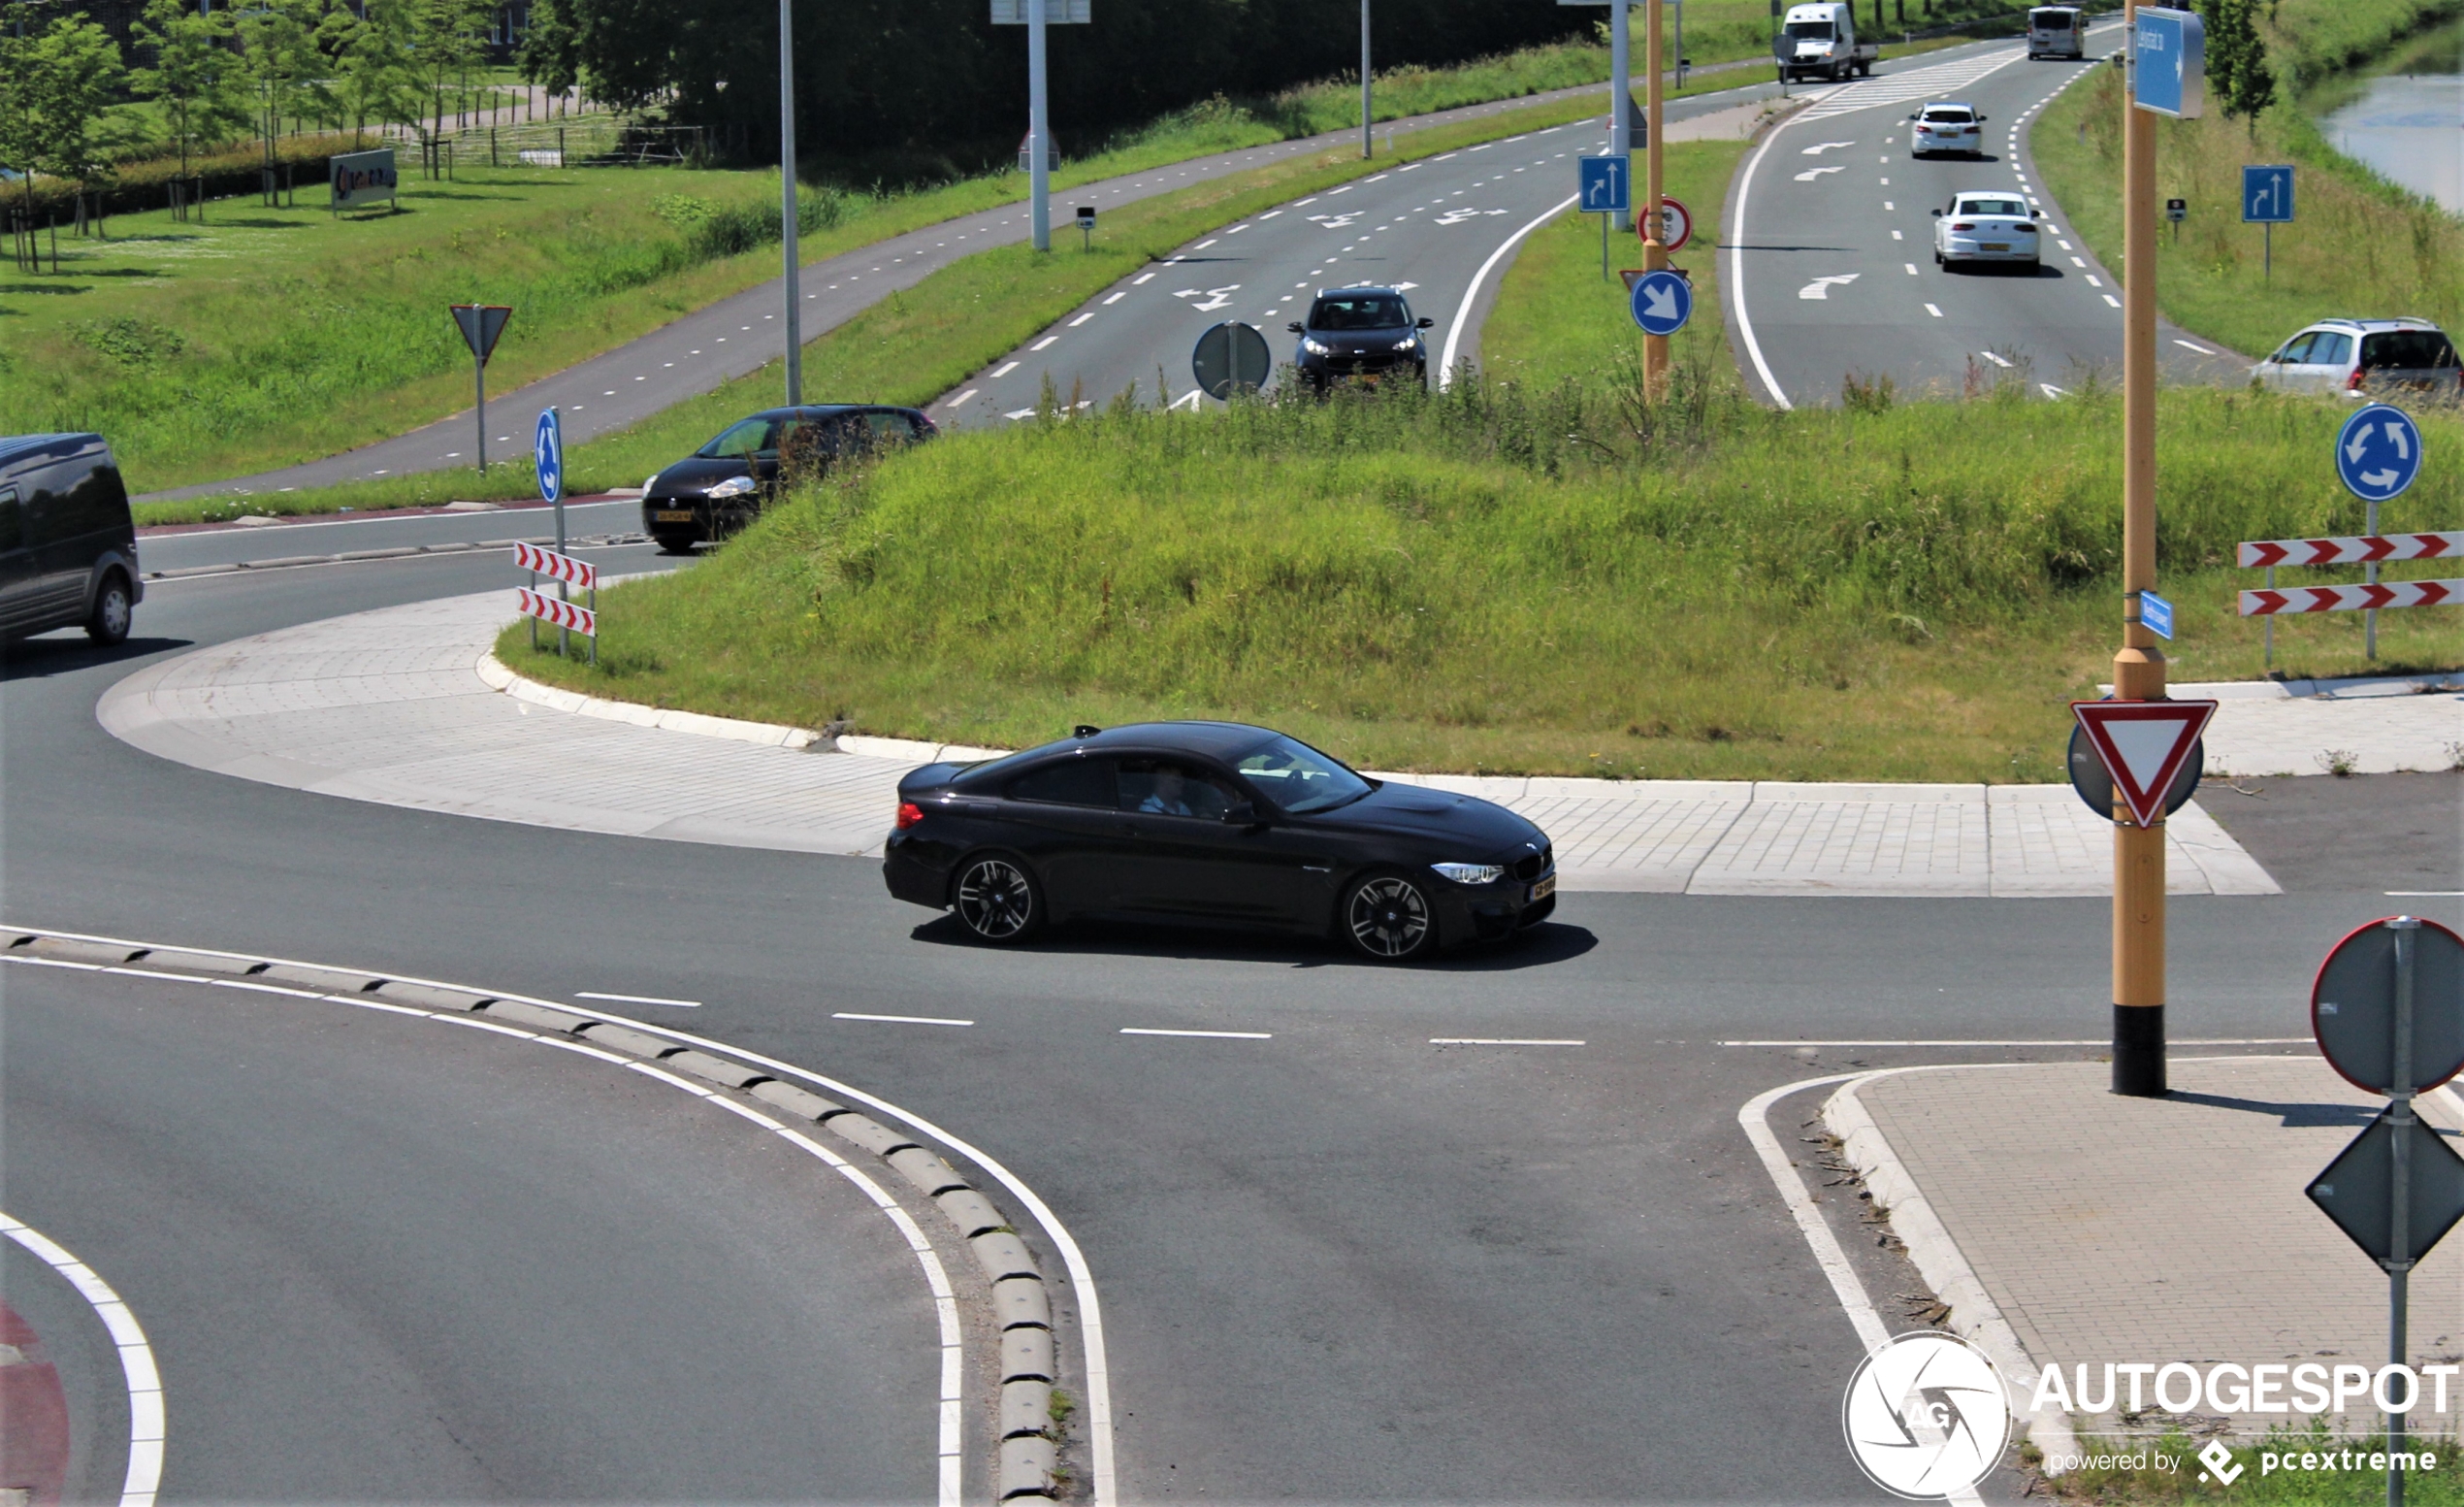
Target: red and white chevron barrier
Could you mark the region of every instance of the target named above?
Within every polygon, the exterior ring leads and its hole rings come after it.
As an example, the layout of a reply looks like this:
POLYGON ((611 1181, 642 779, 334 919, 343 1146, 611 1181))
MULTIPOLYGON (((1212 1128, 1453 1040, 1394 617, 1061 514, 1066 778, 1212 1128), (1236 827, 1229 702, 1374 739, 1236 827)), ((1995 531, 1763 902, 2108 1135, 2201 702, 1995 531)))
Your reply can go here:
POLYGON ((576 587, 595 590, 598 583, 598 572, 596 566, 586 561, 517 541, 514 551, 517 567, 576 587))
POLYGON ((594 611, 577 604, 560 601, 526 588, 515 588, 520 611, 526 615, 541 619, 554 626, 571 630, 596 639, 596 615, 594 611))
POLYGON ((2246 616, 2464 605, 2464 578, 2336 586, 2245 590, 2239 593, 2239 615, 2246 616))
POLYGON ((2367 536, 2240 542, 2237 562, 2241 567, 2308 566, 2464 557, 2464 531, 2380 536, 2367 536))

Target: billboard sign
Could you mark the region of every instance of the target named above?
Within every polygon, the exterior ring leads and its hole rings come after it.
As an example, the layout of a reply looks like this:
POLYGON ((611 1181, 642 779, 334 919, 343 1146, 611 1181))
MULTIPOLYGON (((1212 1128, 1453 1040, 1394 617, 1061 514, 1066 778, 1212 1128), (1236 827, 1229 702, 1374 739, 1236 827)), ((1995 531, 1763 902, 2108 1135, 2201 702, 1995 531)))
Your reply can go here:
POLYGON ((380 201, 391 203, 395 199, 398 180, 394 150, 390 147, 359 152, 335 154, 330 160, 333 209, 354 208, 380 201))

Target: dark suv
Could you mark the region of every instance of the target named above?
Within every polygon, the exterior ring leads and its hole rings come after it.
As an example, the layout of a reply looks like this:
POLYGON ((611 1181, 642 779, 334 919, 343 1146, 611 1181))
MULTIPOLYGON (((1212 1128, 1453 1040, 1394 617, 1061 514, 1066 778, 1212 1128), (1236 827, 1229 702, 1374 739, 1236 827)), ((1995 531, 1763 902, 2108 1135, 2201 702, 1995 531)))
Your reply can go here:
POLYGON ((143 593, 131 510, 121 475, 106 442, 97 434, 51 434, 0 439, 0 639, 13 639, 80 624, 97 643, 113 644, 125 639, 143 593))
POLYGON ((1294 361, 1301 379, 1321 395, 1335 382, 1350 379, 1370 383, 1406 377, 1426 386, 1428 360, 1426 344, 1419 332, 1433 327, 1434 319, 1413 317, 1402 293, 1393 287, 1366 286, 1319 291, 1305 322, 1290 323, 1289 330, 1301 337, 1294 361))
POLYGON ((823 472, 846 457, 935 438, 939 431, 925 414, 914 409, 827 404, 767 410, 741 419, 689 457, 665 469, 645 481, 642 499, 643 527, 666 553, 690 553, 699 541, 720 540, 750 522, 777 490, 783 468, 823 472))

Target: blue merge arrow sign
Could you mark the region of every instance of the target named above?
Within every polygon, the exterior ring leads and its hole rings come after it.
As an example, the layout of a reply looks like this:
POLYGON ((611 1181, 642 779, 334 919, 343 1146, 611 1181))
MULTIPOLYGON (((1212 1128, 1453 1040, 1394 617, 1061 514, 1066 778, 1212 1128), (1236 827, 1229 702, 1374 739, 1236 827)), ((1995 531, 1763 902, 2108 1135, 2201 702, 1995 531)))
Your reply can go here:
POLYGON ((1636 280, 1631 296, 1630 309, 1634 321, 1649 336, 1670 336, 1682 328, 1690 318, 1693 297, 1690 285, 1684 278, 1671 271, 1659 270, 1647 273, 1636 280))
POLYGON ((535 459, 537 477, 543 499, 552 504, 561 502, 564 488, 561 426, 557 409, 550 408, 540 412, 535 436, 535 459))
POLYGON ((2204 31, 2202 19, 2194 12, 2143 6, 2136 9, 2133 82, 2137 109, 2180 118, 2194 118, 2204 114, 2204 31))
POLYGON ((2418 476, 2422 462, 2421 434, 2408 414, 2384 404, 2370 404, 2352 413, 2342 427, 2336 442, 2335 464, 2341 480, 2355 496, 2367 502, 2384 502, 2406 491, 2418 476))
POLYGON ((2294 218, 2294 168, 2290 165, 2246 165, 2243 169, 2242 198, 2243 204, 2242 220, 2251 223, 2290 223, 2294 218))
POLYGON ((1630 209, 1630 162, 1623 155, 1578 157, 1579 208, 1581 212, 1622 213, 1630 209))

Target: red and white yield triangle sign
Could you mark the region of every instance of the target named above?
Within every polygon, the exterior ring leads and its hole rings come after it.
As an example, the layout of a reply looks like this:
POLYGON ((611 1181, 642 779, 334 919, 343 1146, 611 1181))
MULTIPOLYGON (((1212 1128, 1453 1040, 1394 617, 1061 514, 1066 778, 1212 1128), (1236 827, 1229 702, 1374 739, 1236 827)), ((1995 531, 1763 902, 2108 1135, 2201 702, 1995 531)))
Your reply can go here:
POLYGON ((2213 700, 2117 701, 2074 702, 2071 706, 2089 740, 2140 827, 2152 827, 2163 813, 2165 798, 2219 704, 2213 700))

